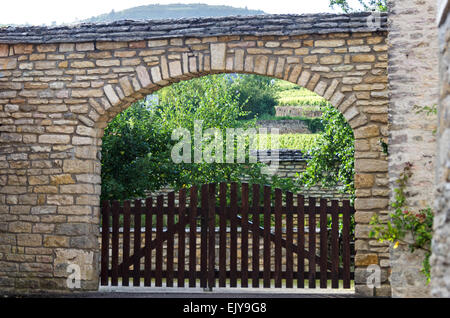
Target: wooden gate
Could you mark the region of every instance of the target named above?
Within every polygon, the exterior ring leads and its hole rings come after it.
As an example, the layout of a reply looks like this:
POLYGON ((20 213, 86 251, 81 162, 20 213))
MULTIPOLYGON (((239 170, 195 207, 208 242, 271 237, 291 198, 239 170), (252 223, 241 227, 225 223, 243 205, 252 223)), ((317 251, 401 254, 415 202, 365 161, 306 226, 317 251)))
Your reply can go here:
POLYGON ((281 190, 255 184, 250 188, 249 184, 243 182, 239 190, 237 183, 220 183, 217 190, 216 184, 201 185, 199 195, 197 186, 190 188, 188 198, 186 189, 181 189, 176 200, 174 191, 168 194, 166 203, 163 195, 158 196, 155 203, 152 198, 147 198, 144 205, 137 199, 132 207, 129 200, 120 205, 117 201, 103 203, 102 209, 101 262, 101 285, 129 286, 130 276, 133 281, 133 286, 198 287, 208 288, 221 287, 305 288, 305 280, 308 288, 316 288, 316 280, 320 288, 349 288, 354 275, 352 261, 351 214, 355 213, 348 200, 341 202, 309 197, 306 203, 303 196, 287 192, 283 194, 281 190))

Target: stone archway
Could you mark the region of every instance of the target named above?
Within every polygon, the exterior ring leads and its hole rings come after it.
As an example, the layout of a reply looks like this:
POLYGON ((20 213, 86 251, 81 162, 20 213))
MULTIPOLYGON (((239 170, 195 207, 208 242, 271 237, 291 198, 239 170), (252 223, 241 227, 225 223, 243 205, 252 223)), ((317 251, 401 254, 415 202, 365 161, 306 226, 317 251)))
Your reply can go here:
POLYGON ((83 25, 73 28, 30 28, 25 31, 20 28, 0 31, 0 96, 0 143, 0 210, 1 214, 0 259, 0 289, 15 291, 50 290, 66 290, 67 266, 71 263, 81 264, 82 290, 98 289, 98 235, 100 180, 99 154, 103 129, 114 116, 134 102, 160 88, 175 82, 214 73, 250 73, 280 78, 310 89, 328 100, 343 113, 355 133, 356 237, 356 292, 360 294, 370 293, 365 284, 366 266, 373 264, 381 265, 384 282, 379 293, 387 293, 388 252, 386 246, 368 238, 368 222, 374 213, 387 214, 389 195, 386 158, 379 144, 379 139, 387 137, 388 108, 387 73, 386 16, 382 14, 378 28, 368 23, 368 13, 349 15, 268 16, 139 22, 126 21, 105 25, 83 25))

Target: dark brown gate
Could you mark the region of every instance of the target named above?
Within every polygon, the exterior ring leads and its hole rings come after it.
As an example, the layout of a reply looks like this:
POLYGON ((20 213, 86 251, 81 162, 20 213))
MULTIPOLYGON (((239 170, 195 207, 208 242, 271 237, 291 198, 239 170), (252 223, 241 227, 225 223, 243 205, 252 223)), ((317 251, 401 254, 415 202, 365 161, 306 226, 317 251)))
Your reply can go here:
POLYGON ((306 203, 303 196, 263 186, 242 183, 240 189, 237 183, 220 183, 218 188, 215 183, 191 188, 188 196, 186 189, 179 190, 177 199, 174 192, 168 193, 166 203, 163 195, 158 196, 155 203, 152 198, 146 199, 144 205, 137 199, 133 205, 128 200, 121 205, 116 201, 103 203, 102 211, 101 285, 128 286, 132 276, 133 286, 200 287, 206 288, 221 287, 305 288, 305 280, 308 288, 331 288, 350 288, 353 277, 351 225, 351 215, 355 212, 348 200, 341 202, 309 197, 306 203))

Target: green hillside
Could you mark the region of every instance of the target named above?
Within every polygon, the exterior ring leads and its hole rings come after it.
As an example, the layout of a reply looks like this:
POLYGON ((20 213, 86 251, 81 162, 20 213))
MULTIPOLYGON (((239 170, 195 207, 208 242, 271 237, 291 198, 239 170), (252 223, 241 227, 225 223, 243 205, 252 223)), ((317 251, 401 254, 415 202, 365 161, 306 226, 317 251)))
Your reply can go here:
POLYGON ((252 15, 265 14, 265 12, 258 10, 250 10, 246 8, 237 8, 229 6, 210 5, 202 4, 174 4, 164 5, 154 4, 143 6, 135 7, 121 11, 115 12, 114 10, 107 14, 104 14, 81 21, 84 22, 95 23, 106 22, 110 22, 127 19, 134 20, 165 19, 191 18, 196 17, 216 17, 236 15, 252 15))

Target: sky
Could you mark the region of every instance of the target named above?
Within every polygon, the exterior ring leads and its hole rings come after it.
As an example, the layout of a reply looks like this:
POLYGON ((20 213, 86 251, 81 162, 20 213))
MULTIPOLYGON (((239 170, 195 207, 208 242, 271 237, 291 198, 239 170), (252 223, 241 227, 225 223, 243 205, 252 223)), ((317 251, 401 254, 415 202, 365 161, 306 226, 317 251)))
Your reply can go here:
MULTIPOLYGON (((329 0, 218 0, 109 0, 15 0, 3 2, 0 12, 0 25, 15 24, 50 25, 54 20, 57 24, 64 23, 70 23, 105 13, 109 13, 112 10, 118 11, 137 6, 152 4, 189 3, 204 3, 212 5, 227 5, 235 7, 246 7, 249 9, 258 9, 266 12, 275 14, 288 13, 295 14, 325 12, 335 12, 329 6, 329 0)), ((350 2, 355 2, 358 0, 350 0, 350 2)))

